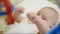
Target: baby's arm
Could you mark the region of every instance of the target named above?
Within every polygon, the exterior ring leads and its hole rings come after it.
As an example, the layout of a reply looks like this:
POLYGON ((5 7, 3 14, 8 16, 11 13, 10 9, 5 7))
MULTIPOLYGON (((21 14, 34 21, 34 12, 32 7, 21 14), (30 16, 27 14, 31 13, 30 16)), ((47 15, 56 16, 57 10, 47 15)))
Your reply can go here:
POLYGON ((20 6, 18 6, 15 11, 14 15, 15 19, 15 21, 19 23, 20 21, 21 23, 22 18, 21 14, 24 12, 24 8, 20 6))
POLYGON ((36 24, 36 25, 38 28, 39 32, 43 33, 44 34, 50 30, 49 26, 45 23, 48 21, 43 20, 41 16, 41 18, 37 15, 34 14, 34 12, 30 12, 32 13, 28 13, 27 15, 30 20, 35 24, 36 24))

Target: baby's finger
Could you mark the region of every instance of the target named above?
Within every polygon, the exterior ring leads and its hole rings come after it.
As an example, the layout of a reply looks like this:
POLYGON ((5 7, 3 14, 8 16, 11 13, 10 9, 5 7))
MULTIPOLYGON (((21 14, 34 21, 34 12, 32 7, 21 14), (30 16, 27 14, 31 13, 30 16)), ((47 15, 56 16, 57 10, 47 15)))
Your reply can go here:
POLYGON ((24 13, 24 9, 25 10, 23 7, 19 6, 16 8, 16 12, 19 13, 24 13))
POLYGON ((14 13, 14 16, 20 16, 21 13, 24 13, 24 8, 20 6, 16 7, 16 9, 14 13))
POLYGON ((33 12, 29 12, 27 15, 30 20, 34 19, 31 17, 34 17, 34 13, 33 12))

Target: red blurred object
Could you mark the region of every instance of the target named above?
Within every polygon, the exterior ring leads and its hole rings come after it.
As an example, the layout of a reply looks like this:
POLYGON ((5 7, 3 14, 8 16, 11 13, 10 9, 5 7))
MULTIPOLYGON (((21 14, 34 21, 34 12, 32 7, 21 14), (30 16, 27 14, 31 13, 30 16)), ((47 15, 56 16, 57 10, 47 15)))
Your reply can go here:
POLYGON ((5 6, 6 6, 7 12, 7 24, 9 25, 13 24, 15 20, 14 19, 13 15, 12 14, 12 5, 10 1, 8 0, 0 0, 1 1, 3 1, 5 6))
POLYGON ((14 24, 15 20, 14 21, 14 17, 10 16, 11 17, 6 19, 8 25, 10 25, 14 24))

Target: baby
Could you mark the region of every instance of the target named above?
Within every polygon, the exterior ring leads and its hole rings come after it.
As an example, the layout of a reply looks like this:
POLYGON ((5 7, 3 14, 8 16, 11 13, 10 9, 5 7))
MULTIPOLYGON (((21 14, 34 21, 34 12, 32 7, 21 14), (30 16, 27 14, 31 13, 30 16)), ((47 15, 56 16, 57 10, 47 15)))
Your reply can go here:
MULTIPOLYGON (((32 21, 32 23, 36 24, 37 27, 38 27, 39 33, 42 34, 42 33, 44 34, 49 31, 51 28, 53 28, 56 24, 58 20, 59 16, 58 12, 54 8, 51 8, 51 7, 45 7, 40 10, 39 10, 37 14, 34 14, 34 12, 29 13, 27 15, 29 19, 32 21)), ((18 12, 17 11, 15 16, 16 18, 22 17, 22 18, 19 19, 15 19, 19 22, 23 21, 24 18, 21 15, 23 13, 24 10, 23 7, 20 6, 20 8, 19 7, 17 7, 17 10, 18 12), (18 14, 20 14, 20 16, 18 14), (21 10, 18 9, 21 9, 21 10), (21 11, 22 10, 22 11, 21 11), (21 19, 22 19, 22 20, 21 19), (21 20, 21 21, 20 21, 21 20)), ((17 24, 20 25, 20 24, 17 24)), ((17 27, 18 28, 18 26, 17 27)), ((22 33, 24 33, 22 32, 22 33)), ((31 23, 31 22, 30 22, 31 23)), ((22 24, 23 25, 23 24, 22 24)), ((20 27, 20 26, 19 26, 20 27)), ((22 27, 22 26, 21 26, 22 27)), ((28 29, 27 29, 28 30, 28 29)))
MULTIPOLYGON (((38 0, 38 1, 37 0, 25 0, 19 6, 17 6, 16 11, 14 12, 15 13, 14 16, 15 16, 15 18, 18 18, 14 20, 19 23, 16 23, 11 26, 11 29, 7 31, 6 33, 31 33, 34 34, 35 33, 35 34, 40 31, 42 33, 43 32, 44 33, 45 32, 45 29, 48 31, 50 30, 50 28, 52 28, 54 26, 52 25, 52 27, 51 26, 50 22, 52 23, 53 22, 58 20, 58 15, 56 13, 57 17, 54 17, 55 16, 55 12, 54 11, 55 11, 55 9, 53 9, 53 7, 57 7, 54 4, 50 3, 51 2, 45 1, 45 0, 38 0), (37 12, 38 12, 39 15, 39 19, 37 21, 41 20, 41 22, 44 22, 41 24, 41 27, 40 27, 40 25, 38 25, 40 28, 37 29, 37 27, 36 27, 37 24, 32 24, 36 22, 34 21, 35 20, 34 18, 31 20, 31 18, 30 18, 30 20, 27 18, 27 16, 29 17, 32 17, 32 16, 30 16, 30 13, 28 13, 29 11, 35 11, 35 14, 34 15, 36 14, 38 17, 37 12), (45 22, 49 22, 47 23, 46 28, 44 26, 43 24, 45 24, 45 22), (45 28, 44 30, 41 27, 43 26, 45 28), (54 19, 53 19, 54 21, 52 21, 52 15, 54 19), (44 11, 42 11, 42 8, 44 11), (38 10, 40 10, 39 13, 38 10), (49 9, 48 11, 47 9, 49 9), (27 13, 29 14, 27 15, 27 13), (40 16, 42 17, 40 18, 40 16), (43 19, 41 19, 43 17, 43 19), (47 4, 45 5, 45 4, 47 4), (49 11, 49 10, 51 10, 49 11), (42 13, 40 14, 40 13, 42 13), (45 15, 47 15, 45 16, 45 15), (46 18, 46 17, 48 17, 46 18), (41 30, 40 29, 41 28, 41 30), (38 30, 39 29, 39 31, 38 30), (45 7, 45 8, 44 7, 45 7), (41 11, 41 12, 40 11, 41 11), (52 13, 52 14, 51 13, 52 13), (54 13, 54 14, 53 13, 54 13), (53 14, 53 15, 52 14, 53 14), (34 19, 34 20, 33 19, 34 19), (44 19, 44 20, 43 20, 44 19), (43 21, 42 20, 43 20, 43 21), (49 24, 49 25, 48 25, 49 24), (48 27, 48 28, 47 27, 48 27), (50 28, 49 27, 50 27, 50 28), (47 28, 47 29, 46 28, 47 28), (44 32, 43 31, 44 31, 44 32)), ((32 14, 33 15, 34 12, 32 14)), ((53 24, 55 24, 53 23, 53 24)), ((35 16, 36 17, 36 16, 35 16)))
POLYGON ((43 8, 40 10, 39 10, 37 14, 32 13, 32 12, 27 14, 28 18, 32 21, 32 23, 36 24, 36 25, 39 30, 40 34, 44 34, 48 32, 49 30, 55 26, 59 18, 59 14, 58 13, 54 8, 49 7, 45 7, 43 8))

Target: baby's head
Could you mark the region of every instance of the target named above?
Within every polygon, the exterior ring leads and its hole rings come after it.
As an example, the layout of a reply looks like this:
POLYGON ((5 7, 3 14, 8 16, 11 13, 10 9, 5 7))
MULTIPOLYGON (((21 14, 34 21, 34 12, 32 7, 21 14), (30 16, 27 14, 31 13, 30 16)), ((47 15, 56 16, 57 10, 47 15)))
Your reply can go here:
POLYGON ((46 24, 50 25, 48 26, 52 28, 57 22, 59 18, 59 15, 57 11, 53 8, 49 7, 44 7, 46 8, 42 8, 42 9, 38 11, 37 15, 42 17, 42 19, 43 19, 49 22, 49 23, 46 24))

